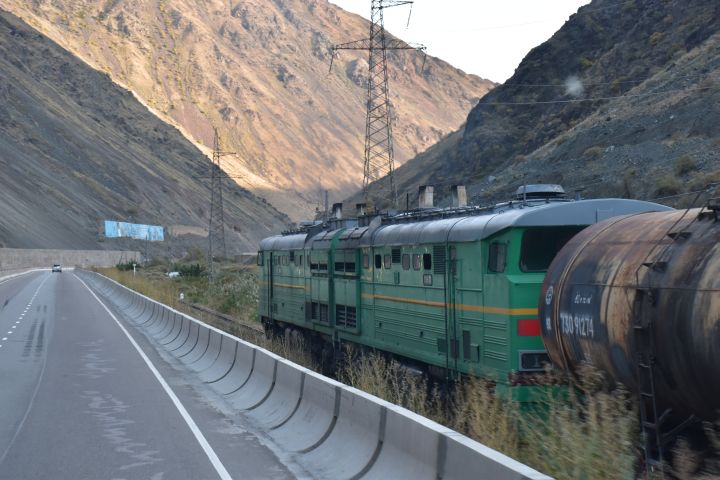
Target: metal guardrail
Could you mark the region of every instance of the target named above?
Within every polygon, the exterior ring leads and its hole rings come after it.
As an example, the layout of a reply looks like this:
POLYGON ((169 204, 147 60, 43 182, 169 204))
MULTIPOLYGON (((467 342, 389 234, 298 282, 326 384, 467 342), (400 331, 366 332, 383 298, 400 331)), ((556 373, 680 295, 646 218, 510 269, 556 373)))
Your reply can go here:
POLYGON ((551 480, 547 476, 461 434, 398 406, 318 374, 131 290, 99 274, 87 272, 77 272, 94 289, 155 343, 177 358, 214 390, 223 396, 281 448, 292 453, 299 463, 318 478, 339 479, 343 478, 422 479, 551 480))

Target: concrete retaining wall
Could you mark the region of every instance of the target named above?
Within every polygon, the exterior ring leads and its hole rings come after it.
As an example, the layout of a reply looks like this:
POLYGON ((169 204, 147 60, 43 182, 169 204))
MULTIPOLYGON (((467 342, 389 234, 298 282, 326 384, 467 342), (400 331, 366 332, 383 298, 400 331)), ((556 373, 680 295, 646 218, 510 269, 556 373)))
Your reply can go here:
POLYGON ((213 389, 224 396, 232 406, 272 442, 292 456, 317 479, 406 479, 551 480, 549 477, 462 435, 405 409, 296 365, 268 351, 237 338, 135 292, 101 275, 77 271, 81 277, 150 339, 188 366, 188 375, 197 375, 213 389), (161 340, 174 336, 180 339, 163 344, 161 340), (177 320, 191 323, 184 327, 177 320))
POLYGON ((82 268, 114 266, 118 263, 142 258, 138 251, 85 250, 60 250, 38 249, 21 249, 1 248, 0 253, 0 274, 14 273, 35 268, 49 268, 56 263, 69 267, 77 266, 82 268))

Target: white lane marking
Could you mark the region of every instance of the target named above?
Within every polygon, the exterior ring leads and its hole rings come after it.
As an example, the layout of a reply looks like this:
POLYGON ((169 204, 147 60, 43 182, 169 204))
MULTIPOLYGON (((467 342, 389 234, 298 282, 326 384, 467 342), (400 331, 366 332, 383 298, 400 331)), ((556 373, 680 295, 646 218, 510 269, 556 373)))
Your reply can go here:
MULTIPOLYGON (((46 277, 40 284, 36 290, 31 298, 31 302, 27 306, 24 312, 19 316, 19 320, 15 322, 16 325, 14 325, 10 328, 13 328, 7 333, 8 335, 12 334, 12 330, 16 328, 17 324, 19 324, 28 310, 31 306, 45 282, 49 277, 46 277)), ((0 459, 0 464, 8 452, 10 447, 8 448, 0 459)), ((0 284, 7 283, 10 279, 6 279, 8 280, 1 281, 0 284)), ((3 337, 1 341, 4 341, 8 340, 8 337, 3 337)), ((37 386, 32 400, 33 402, 37 391, 37 386)), ((23 419, 23 424, 27 416, 28 411, 23 419)), ((45 366, 45 361, 43 361, 43 373, 45 366)), ((16 436, 17 436, 18 431, 13 438, 13 443, 16 436)), ((4 345, 0 344, 0 348, 4 345)))
POLYGON ((171 388, 140 347, 129 333, 117 318, 89 287, 82 279, 73 274, 86 288, 116 323, 126 336, 163 388, 183 418, 215 469, 222 480, 232 480, 232 478, 213 449, 181 402, 171 388))

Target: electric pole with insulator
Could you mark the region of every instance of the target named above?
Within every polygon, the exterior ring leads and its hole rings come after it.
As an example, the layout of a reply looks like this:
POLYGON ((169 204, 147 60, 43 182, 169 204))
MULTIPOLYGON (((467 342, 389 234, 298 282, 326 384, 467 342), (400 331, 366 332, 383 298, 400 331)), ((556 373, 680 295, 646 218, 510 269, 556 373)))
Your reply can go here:
POLYGON ((384 10, 391 7, 406 5, 412 6, 413 1, 397 0, 371 0, 370 34, 369 38, 332 46, 330 69, 337 50, 367 50, 369 54, 368 71, 366 128, 365 143, 363 189, 365 202, 369 204, 369 184, 386 176, 389 184, 389 198, 393 206, 397 206, 397 188, 394 181, 394 161, 387 67, 387 50, 412 50, 425 51, 426 47, 422 45, 412 44, 388 37, 384 28, 384 10))
POLYGON ((222 152, 220 148, 219 134, 217 128, 214 128, 214 133, 213 156, 211 168, 211 192, 210 213, 208 234, 208 268, 210 282, 214 280, 214 268, 213 263, 216 258, 225 258, 227 254, 226 249, 224 229, 224 217, 222 193, 222 180, 225 175, 221 169, 220 162, 222 156, 231 154, 234 152, 222 152))

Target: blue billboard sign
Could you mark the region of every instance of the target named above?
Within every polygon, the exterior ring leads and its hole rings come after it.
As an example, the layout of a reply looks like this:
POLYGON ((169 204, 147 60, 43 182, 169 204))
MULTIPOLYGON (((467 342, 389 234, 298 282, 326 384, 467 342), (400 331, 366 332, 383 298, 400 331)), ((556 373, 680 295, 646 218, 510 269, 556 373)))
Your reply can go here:
POLYGON ((135 239, 151 241, 164 241, 164 230, 162 226, 158 226, 139 224, 135 224, 117 221, 105 220, 105 236, 108 238, 116 238, 127 237, 135 239))

